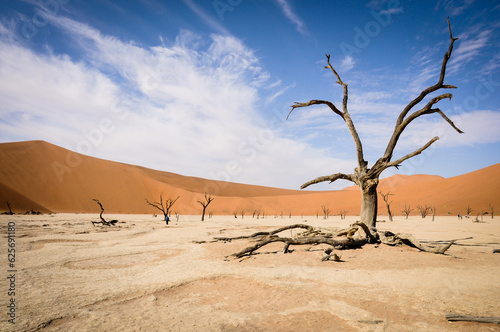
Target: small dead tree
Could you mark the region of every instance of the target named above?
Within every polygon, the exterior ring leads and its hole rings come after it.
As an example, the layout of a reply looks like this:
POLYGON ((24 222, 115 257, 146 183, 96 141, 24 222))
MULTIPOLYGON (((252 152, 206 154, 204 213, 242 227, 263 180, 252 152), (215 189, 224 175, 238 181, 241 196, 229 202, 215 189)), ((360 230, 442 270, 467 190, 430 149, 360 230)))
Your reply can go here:
POLYGON ((243 208, 241 211, 241 217, 243 220, 245 212, 245 211, 243 208))
POLYGON ((409 214, 415 209, 411 209, 411 206, 406 204, 406 202, 404 208, 402 212, 405 216, 405 219, 408 219, 409 214))
POLYGON ((432 221, 436 220, 435 219, 435 215, 437 210, 436 207, 430 207, 430 209, 432 212, 432 221))
POLYGON ((100 222, 96 222, 92 221, 93 226, 95 226, 95 224, 101 224, 107 226, 115 225, 118 221, 119 220, 115 220, 107 221, 103 218, 103 214, 104 210, 103 206, 98 199, 93 199, 99 206, 101 210, 100 215, 100 217, 99 215, 101 221, 100 222))
POLYGON ((454 44, 457 39, 453 37, 450 22, 448 18, 449 37, 450 41, 448 49, 444 56, 441 66, 440 74, 437 83, 422 90, 418 96, 407 104, 397 118, 394 130, 383 155, 370 168, 364 156, 362 143, 348 109, 348 84, 342 81, 340 76, 330 63, 330 55, 326 55, 327 64, 325 68, 331 70, 337 82, 343 88, 343 99, 341 109, 328 100, 311 100, 303 103, 297 102, 292 106, 288 118, 295 109, 316 105, 325 105, 345 122, 355 144, 357 160, 357 166, 352 174, 337 173, 319 177, 302 185, 301 190, 311 185, 327 181, 331 183, 340 179, 348 180, 358 185, 361 191, 361 203, 360 220, 371 229, 376 228, 377 208, 377 188, 379 181, 379 177, 383 171, 391 167, 398 167, 406 160, 420 154, 438 140, 438 136, 434 137, 424 145, 413 152, 393 161, 393 154, 400 137, 405 129, 414 121, 423 116, 434 114, 438 114, 454 129, 459 133, 463 133, 445 114, 442 110, 434 106, 443 99, 452 99, 452 93, 444 93, 432 98, 419 110, 413 109, 432 93, 444 89, 456 89, 455 85, 444 84, 447 64, 451 56, 454 44))
POLYGON ((321 206, 324 216, 324 219, 327 219, 328 218, 330 213, 330 209, 323 205, 324 206, 321 206))
POLYGON ((204 197, 204 201, 198 201, 202 206, 203 208, 201 221, 205 221, 204 220, 206 209, 210 203, 214 200, 214 197, 206 193, 205 193, 204 197))
POLYGON ((470 217, 471 214, 474 210, 468 205, 466 208, 466 216, 469 217, 470 217))
POLYGON ((419 205, 417 205, 417 209, 418 209, 420 214, 422 218, 424 218, 428 215, 430 210, 431 210, 431 207, 426 205, 425 206, 419 205))
POLYGON ((491 217, 493 220, 494 218, 494 205, 490 204, 488 204, 489 206, 491 217))
POLYGON ((7 212, 6 214, 10 215, 14 215, 13 210, 12 212, 11 206, 9 201, 7 201, 6 204, 9 210, 8 214, 7 212))
POLYGON ((392 204, 392 201, 389 202, 389 196, 394 195, 389 192, 385 193, 385 194, 381 191, 379 191, 379 193, 382 197, 386 205, 388 213, 388 217, 389 221, 393 221, 392 213, 391 212, 390 208, 390 204, 392 204))
POLYGON ((345 219, 347 212, 346 210, 341 210, 339 213, 340 216, 342 220, 345 219))
POLYGON ((169 198, 164 201, 163 198, 163 191, 160 195, 160 197, 159 202, 151 202, 147 199, 145 199, 147 203, 148 204, 159 210, 163 213, 165 222, 167 226, 169 221, 169 216, 170 210, 175 203, 179 198, 180 196, 174 199, 170 198, 169 198))

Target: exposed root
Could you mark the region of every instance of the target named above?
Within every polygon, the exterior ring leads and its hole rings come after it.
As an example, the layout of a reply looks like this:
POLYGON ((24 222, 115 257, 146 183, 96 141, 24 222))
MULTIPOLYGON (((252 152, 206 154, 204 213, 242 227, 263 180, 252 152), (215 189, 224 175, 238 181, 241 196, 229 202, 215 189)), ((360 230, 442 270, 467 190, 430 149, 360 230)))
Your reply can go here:
POLYGON ((236 258, 240 258, 254 254, 259 249, 269 244, 279 242, 284 243, 283 253, 289 253, 291 245, 313 245, 326 244, 332 247, 326 250, 322 261, 330 260, 337 261, 341 261, 341 257, 334 253, 332 253, 333 249, 339 250, 360 248, 364 245, 370 243, 382 243, 393 246, 398 245, 407 245, 418 249, 425 252, 440 254, 444 254, 457 240, 453 240, 446 244, 438 247, 429 245, 422 243, 410 234, 395 234, 389 231, 383 232, 371 232, 369 228, 362 222, 356 222, 346 229, 336 230, 315 227, 303 224, 295 224, 282 227, 276 229, 268 232, 262 231, 254 233, 250 235, 233 237, 215 237, 212 242, 220 241, 229 242, 234 240, 247 239, 255 241, 255 244, 231 255, 236 258), (303 229, 306 230, 291 237, 284 237, 277 235, 286 230, 291 230, 294 229, 303 229))
MULTIPOLYGON (((377 236, 371 234, 367 226, 362 223, 356 223, 345 229, 336 231, 332 231, 313 227, 309 225, 299 224, 284 226, 269 232, 257 232, 247 236, 229 237, 217 237, 213 240, 220 241, 224 241, 228 242, 241 239, 252 239, 257 241, 257 243, 231 255, 237 258, 253 254, 257 250, 271 243, 280 242, 284 243, 283 253, 288 253, 290 245, 310 245, 327 244, 337 249, 350 249, 359 248, 368 243, 372 243, 376 242, 377 236), (293 237, 279 237, 278 233, 293 229, 305 229, 305 231, 300 233, 293 237), (360 229, 365 233, 365 236, 354 236, 360 229)), ((328 259, 332 257, 337 260, 333 254, 328 259)))

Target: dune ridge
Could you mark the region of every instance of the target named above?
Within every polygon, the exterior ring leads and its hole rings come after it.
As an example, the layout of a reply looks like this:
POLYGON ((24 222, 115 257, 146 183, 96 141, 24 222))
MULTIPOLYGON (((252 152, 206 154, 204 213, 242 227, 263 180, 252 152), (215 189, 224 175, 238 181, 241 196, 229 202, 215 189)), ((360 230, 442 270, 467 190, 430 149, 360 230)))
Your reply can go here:
MULTIPOLYGON (((247 216, 258 209, 268 215, 322 215, 322 206, 329 208, 331 216, 345 210, 348 215, 358 215, 360 206, 360 191, 355 187, 332 191, 307 191, 283 189, 210 180, 171 173, 96 158, 76 153, 44 141, 0 143, 0 211, 7 211, 6 201, 10 202, 14 212, 24 212, 32 209, 42 212, 81 213, 99 213, 99 207, 91 200, 96 197, 103 203, 106 213, 141 214, 151 214, 159 212, 146 204, 145 199, 153 201, 158 199, 162 191, 166 197, 180 197, 171 212, 182 214, 201 214, 201 206, 197 201, 202 200, 205 191, 216 197, 209 207, 208 212, 221 215, 244 211, 247 216)), ((405 203, 415 208, 419 204, 437 207, 437 215, 465 213, 465 208, 469 206, 474 209, 473 214, 489 210, 489 204, 500 207, 500 163, 474 172, 450 178, 431 175, 395 175, 380 181, 379 190, 393 193, 391 207, 394 215, 400 215, 405 203)), ((384 202, 379 199, 379 215, 387 214, 384 202)))

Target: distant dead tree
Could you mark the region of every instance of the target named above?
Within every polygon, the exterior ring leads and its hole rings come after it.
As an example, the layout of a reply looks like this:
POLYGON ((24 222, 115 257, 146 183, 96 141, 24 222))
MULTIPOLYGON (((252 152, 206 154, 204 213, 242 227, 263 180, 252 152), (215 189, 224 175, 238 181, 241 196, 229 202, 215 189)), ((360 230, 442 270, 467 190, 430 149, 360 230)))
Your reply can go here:
POLYGON ((435 219, 435 215, 437 210, 436 207, 430 207, 430 209, 432 212, 432 221, 436 220, 435 219))
POLYGON ((241 211, 241 218, 243 219, 245 214, 245 210, 243 208, 241 211))
POLYGON ((160 197, 159 202, 151 202, 147 199, 145 199, 148 205, 150 205, 159 210, 163 213, 165 222, 167 226, 169 221, 168 215, 169 217, 170 210, 175 203, 180 197, 179 195, 176 199, 169 198, 164 201, 163 198, 163 191, 160 195, 160 197))
POLYGON ((205 214, 207 206, 214 200, 214 197, 206 193, 205 193, 204 197, 204 201, 198 201, 202 206, 203 208, 201 221, 204 221, 205 214))
POLYGON ((342 220, 345 219, 347 212, 346 210, 341 210, 339 213, 340 216, 342 220))
POLYGON ((392 204, 392 201, 389 202, 389 196, 394 195, 389 192, 385 193, 385 194, 381 191, 379 191, 379 193, 382 197, 386 205, 388 213, 388 217, 389 221, 393 221, 392 213, 391 212, 390 208, 390 204, 392 204))
POLYGON ((439 78, 437 83, 422 90, 418 96, 407 104, 397 118, 394 130, 383 155, 370 168, 364 156, 362 143, 348 111, 348 85, 341 78, 330 62, 330 55, 326 55, 327 64, 325 68, 331 70, 336 78, 336 82, 343 88, 343 98, 341 110, 330 101, 322 100, 312 100, 303 103, 297 102, 292 106, 287 119, 295 109, 315 105, 325 105, 345 122, 355 144, 357 159, 357 166, 352 174, 337 173, 319 177, 302 185, 301 190, 311 185, 326 181, 331 183, 340 179, 348 180, 358 185, 361 190, 361 202, 360 221, 373 230, 376 226, 377 210, 377 188, 379 181, 379 177, 383 171, 391 167, 399 167, 401 163, 421 153, 432 145, 439 137, 435 137, 418 149, 396 160, 392 161, 395 148, 404 130, 415 120, 425 115, 438 114, 455 130, 459 133, 463 133, 445 114, 444 112, 435 106, 440 100, 453 98, 451 93, 444 93, 432 98, 419 110, 413 109, 432 93, 442 89, 456 89, 455 85, 444 84, 447 64, 451 56, 454 44, 457 39, 453 37, 450 21, 448 19, 449 36, 450 42, 448 50, 445 54, 442 63, 439 78))
POLYGON ((466 208, 466 214, 469 218, 471 214, 474 210, 468 205, 466 208))
POLYGON ((99 224, 100 223, 103 225, 108 226, 114 225, 119 221, 117 220, 106 221, 103 217, 104 208, 103 207, 99 200, 95 199, 93 199, 99 206, 101 210, 100 215, 100 217, 99 215, 101 221, 99 222, 96 222, 92 221, 93 226, 95 226, 95 224, 99 224))
POLYGON ((488 204, 489 206, 491 217, 493 220, 494 218, 494 205, 490 204, 488 204))
POLYGON ((327 219, 328 218, 330 213, 330 209, 323 205, 324 206, 321 206, 324 216, 324 219, 327 219))
POLYGON ((10 215, 14 215, 14 214, 11 209, 11 206, 9 201, 6 201, 6 204, 9 210, 10 211, 5 213, 5 214, 10 215))
POLYGON ((422 218, 424 218, 428 215, 430 210, 431 210, 431 207, 426 205, 425 206, 419 205, 417 205, 417 209, 418 209, 420 214, 422 218))
POLYGON ((411 206, 406 204, 406 202, 404 208, 402 212, 405 216, 405 219, 408 219, 409 214, 415 209, 411 209, 411 206))

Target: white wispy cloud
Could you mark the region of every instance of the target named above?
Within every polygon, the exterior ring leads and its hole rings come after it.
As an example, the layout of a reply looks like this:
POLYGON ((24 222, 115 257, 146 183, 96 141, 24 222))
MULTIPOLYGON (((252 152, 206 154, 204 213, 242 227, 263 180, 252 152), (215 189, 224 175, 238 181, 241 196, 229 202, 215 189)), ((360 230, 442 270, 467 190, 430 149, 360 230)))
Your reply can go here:
POLYGON ((436 9, 438 8, 442 8, 451 16, 457 16, 462 14, 467 8, 473 4, 475 0, 439 0, 436 5, 436 9))
MULTIPOLYGON (((50 23, 68 35, 80 49, 78 62, 68 55, 51 52, 40 53, 7 38, 0 38, 0 75, 10 79, 0 81, 0 141, 42 139, 88 155, 194 176, 291 188, 296 188, 319 173, 329 173, 332 164, 338 165, 341 171, 350 171, 350 161, 327 156, 325 152, 295 138, 281 135, 280 128, 285 126, 282 115, 264 118, 256 108, 263 90, 268 94, 279 94, 281 85, 270 82, 270 75, 263 69, 253 51, 236 38, 226 35, 213 35, 208 39, 187 31, 181 32, 174 42, 166 45, 147 47, 107 35, 90 26, 61 16, 50 18, 50 23)), ((0 31, 7 31, 8 27, 1 25, 0 31)))
POLYGON ((457 48, 453 53, 452 58, 449 65, 449 72, 452 73, 458 71, 460 67, 465 65, 469 62, 474 60, 480 53, 481 49, 488 45, 488 42, 492 34, 492 30, 484 30, 474 34, 469 34, 469 33, 462 35, 457 48))
MULTIPOLYGON (((200 18, 211 28, 218 32, 219 33, 223 34, 228 35, 230 34, 228 30, 221 24, 221 22, 215 19, 210 15, 204 11, 201 7, 191 0, 183 0, 186 5, 200 18)), ((230 6, 228 6, 228 8, 233 8, 230 6)))
POLYGON ((341 71, 348 71, 353 68, 354 68, 355 62, 354 58, 352 56, 348 55, 349 56, 345 56, 341 64, 341 71))
POLYGON ((289 4, 288 0, 275 0, 275 1, 280 7, 284 15, 296 26, 296 30, 302 34, 306 34, 307 32, 306 26, 305 24, 297 15, 290 4, 289 4))

